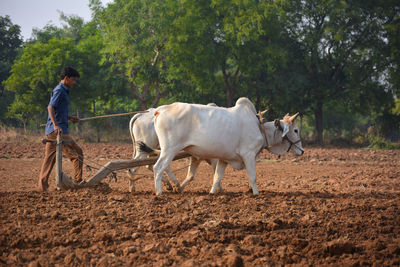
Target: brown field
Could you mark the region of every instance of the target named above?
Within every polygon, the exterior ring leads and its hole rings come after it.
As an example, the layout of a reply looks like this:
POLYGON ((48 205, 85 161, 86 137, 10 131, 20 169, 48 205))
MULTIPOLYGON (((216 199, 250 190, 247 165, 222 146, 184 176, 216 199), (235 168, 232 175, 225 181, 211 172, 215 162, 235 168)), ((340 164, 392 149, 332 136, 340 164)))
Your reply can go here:
MULTIPOLYGON (((118 182, 104 183, 93 188, 62 192, 55 189, 53 175, 50 181, 50 191, 45 193, 35 192, 44 147, 40 143, 1 143, 0 149, 0 266, 77 266, 130 266, 242 266, 279 266, 283 264, 353 266, 373 265, 378 266, 400 265, 400 151, 376 151, 352 149, 335 149, 307 148, 304 156, 296 157, 289 155, 279 158, 267 152, 261 154, 257 167, 257 182, 260 192, 260 196, 253 196, 249 191, 249 182, 245 171, 237 171, 228 167, 222 182, 225 192, 217 195, 208 195, 212 182, 211 167, 202 162, 195 180, 181 193, 166 192, 160 197, 155 197, 152 174, 143 167, 139 172, 149 177, 137 182, 136 193, 128 193, 126 172, 118 172, 118 182)), ((86 159, 103 164, 113 159, 128 159, 131 155, 131 144, 82 144, 86 159)), ((187 166, 187 159, 173 162, 173 170, 187 166)), ((72 165, 64 159, 64 171, 71 175, 72 165)), ((177 178, 182 182, 187 169, 176 171, 177 178)))

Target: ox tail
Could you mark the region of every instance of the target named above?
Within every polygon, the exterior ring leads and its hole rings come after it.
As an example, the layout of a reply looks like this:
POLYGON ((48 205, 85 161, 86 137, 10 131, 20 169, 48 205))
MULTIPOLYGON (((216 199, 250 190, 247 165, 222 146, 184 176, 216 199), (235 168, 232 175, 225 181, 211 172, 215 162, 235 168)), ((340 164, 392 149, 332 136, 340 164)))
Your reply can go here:
POLYGON ((139 150, 146 153, 151 154, 160 154, 160 150, 153 149, 145 144, 144 142, 140 141, 139 143, 138 141, 139 150))
POLYGON ((136 120, 142 115, 144 114, 142 113, 137 113, 139 114, 135 114, 131 119, 129 123, 129 128, 130 134, 133 144, 133 157, 135 157, 136 153, 136 148, 135 137, 133 131, 133 126, 136 120))

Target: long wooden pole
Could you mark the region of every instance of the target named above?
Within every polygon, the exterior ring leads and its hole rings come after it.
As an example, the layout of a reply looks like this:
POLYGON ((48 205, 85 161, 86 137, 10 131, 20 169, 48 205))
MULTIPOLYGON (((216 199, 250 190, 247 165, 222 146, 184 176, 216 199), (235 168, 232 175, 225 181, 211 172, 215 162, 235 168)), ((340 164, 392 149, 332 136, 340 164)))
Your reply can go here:
MULTIPOLYGON (((97 119, 108 118, 113 117, 124 116, 136 114, 141 113, 146 113, 149 111, 145 110, 147 111, 139 111, 123 113, 116 114, 102 115, 91 117, 84 118, 80 118, 80 122, 85 121, 87 121, 97 119)), ((45 124, 41 124, 40 127, 44 127, 47 125, 45 124)))
MULTIPOLYGON (((98 183, 105 178, 109 174, 113 171, 118 170, 131 168, 139 166, 150 165, 156 163, 158 159, 158 156, 148 157, 150 158, 140 159, 134 159, 126 160, 110 161, 102 168, 90 179, 85 183, 78 187, 89 187, 94 185, 98 183)), ((176 160, 188 157, 191 155, 185 152, 180 152, 175 156, 173 160, 176 160)))
POLYGON ((103 115, 92 117, 85 118, 81 118, 80 121, 85 121, 97 119, 106 118, 122 116, 131 115, 141 113, 146 113, 149 111, 137 111, 133 112, 123 113, 117 114, 103 115))

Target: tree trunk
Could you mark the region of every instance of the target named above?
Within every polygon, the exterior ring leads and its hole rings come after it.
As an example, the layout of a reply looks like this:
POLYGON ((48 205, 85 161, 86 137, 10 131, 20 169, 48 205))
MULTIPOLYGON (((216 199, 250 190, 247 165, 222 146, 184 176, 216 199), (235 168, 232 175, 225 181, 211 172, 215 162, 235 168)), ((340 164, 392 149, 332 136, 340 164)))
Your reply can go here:
MULTIPOLYGON (((76 129, 77 133, 77 136, 80 136, 82 125, 81 127, 81 122, 78 122, 77 125, 76 129)), ((80 113, 78 108, 76 112, 76 117, 80 118, 80 113)))
POLYGON ((300 125, 299 129, 300 133, 300 137, 301 139, 301 135, 303 126, 303 116, 301 113, 300 118, 300 125))
POLYGON ((231 107, 233 106, 234 92, 233 88, 229 87, 226 87, 227 95, 227 107, 231 107))
POLYGON ((255 106, 257 111, 261 110, 261 97, 260 88, 256 86, 256 97, 255 106))
MULTIPOLYGON (((96 127, 97 139, 97 143, 100 143, 100 131, 99 126, 97 121, 96 123, 96 127)), ((93 102, 93 114, 96 115, 96 103, 94 99, 93 102)))
POLYGON ((239 72, 239 68, 237 68, 233 76, 232 77, 232 81, 229 81, 231 75, 228 73, 227 73, 225 69, 222 69, 223 76, 225 84, 225 88, 227 95, 227 107, 232 107, 235 95, 236 87, 237 83, 237 79, 239 72))
POLYGON ((27 122, 25 119, 23 122, 24 132, 24 134, 27 135, 27 122))
POLYGON ((143 110, 147 110, 147 108, 146 101, 144 101, 141 99, 139 99, 140 103, 140 110, 145 111, 143 110))
POLYGON ((315 121, 315 130, 316 136, 315 140, 318 144, 322 145, 323 143, 323 104, 321 100, 317 100, 317 105, 314 111, 315 121))

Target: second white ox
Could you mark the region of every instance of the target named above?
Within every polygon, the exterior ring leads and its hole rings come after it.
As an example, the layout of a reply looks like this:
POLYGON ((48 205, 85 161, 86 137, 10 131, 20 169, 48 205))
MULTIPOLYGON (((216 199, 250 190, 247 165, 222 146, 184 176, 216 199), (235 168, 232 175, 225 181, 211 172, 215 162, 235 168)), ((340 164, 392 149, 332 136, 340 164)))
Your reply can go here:
POLYGON ((287 115, 281 120, 276 120, 272 122, 266 122, 262 125, 257 117, 255 107, 249 99, 242 97, 236 103, 234 107, 228 108, 207 106, 197 104, 175 103, 157 108, 154 114, 155 118, 154 123, 161 151, 160 157, 154 166, 155 186, 157 196, 162 194, 161 180, 163 172, 167 169, 175 156, 179 151, 184 150, 199 160, 213 158, 219 158, 214 175, 213 184, 210 193, 215 194, 219 188, 226 167, 228 163, 236 169, 246 168, 254 195, 258 193, 256 182, 256 156, 265 148, 276 154, 283 154, 290 151, 301 156, 304 152, 301 144, 299 130, 295 121, 298 114, 291 117, 287 115))
MULTIPOLYGON (((154 126, 154 114, 157 109, 151 108, 145 113, 138 113, 131 118, 129 125, 129 129, 133 144, 133 159, 142 159, 154 153, 159 155, 159 151, 153 149, 159 148, 159 143, 154 126), (140 143, 144 143, 149 147, 148 151, 143 151, 139 149, 140 143)), ((190 156, 190 163, 186 178, 181 185, 168 166, 165 171, 170 178, 175 184, 177 191, 183 190, 190 181, 194 178, 197 168, 201 161, 190 156)), ((128 169, 129 179, 129 192, 135 192, 135 177, 139 167, 128 169)), ((162 175, 162 180, 167 186, 169 190, 173 190, 173 187, 166 177, 162 175)), ((218 161, 217 159, 209 159, 205 160, 212 165, 214 172, 218 161)), ((147 166, 148 170, 153 170, 152 166, 147 166)), ((209 103, 208 106, 217 106, 213 103, 209 103)), ((218 191, 222 191, 221 186, 218 191)))
MULTIPOLYGON (((144 142, 151 147, 156 148, 160 145, 159 144, 157 136, 155 132, 153 120, 154 120, 154 115, 155 109, 153 108, 149 108, 146 113, 139 113, 133 116, 130 121, 129 126, 130 134, 132 139, 133 145, 133 159, 142 159, 147 157, 148 153, 141 151, 136 147, 139 142, 144 142)), ((135 192, 135 177, 139 167, 135 167, 128 170, 129 178, 129 192, 135 192)), ((180 188, 179 182, 171 171, 170 168, 166 168, 166 172, 171 179, 175 184, 179 192, 180 188)), ((163 176, 162 180, 164 181, 170 190, 174 190, 168 179, 163 176)), ((147 166, 148 169, 152 171, 152 166, 147 166)))

